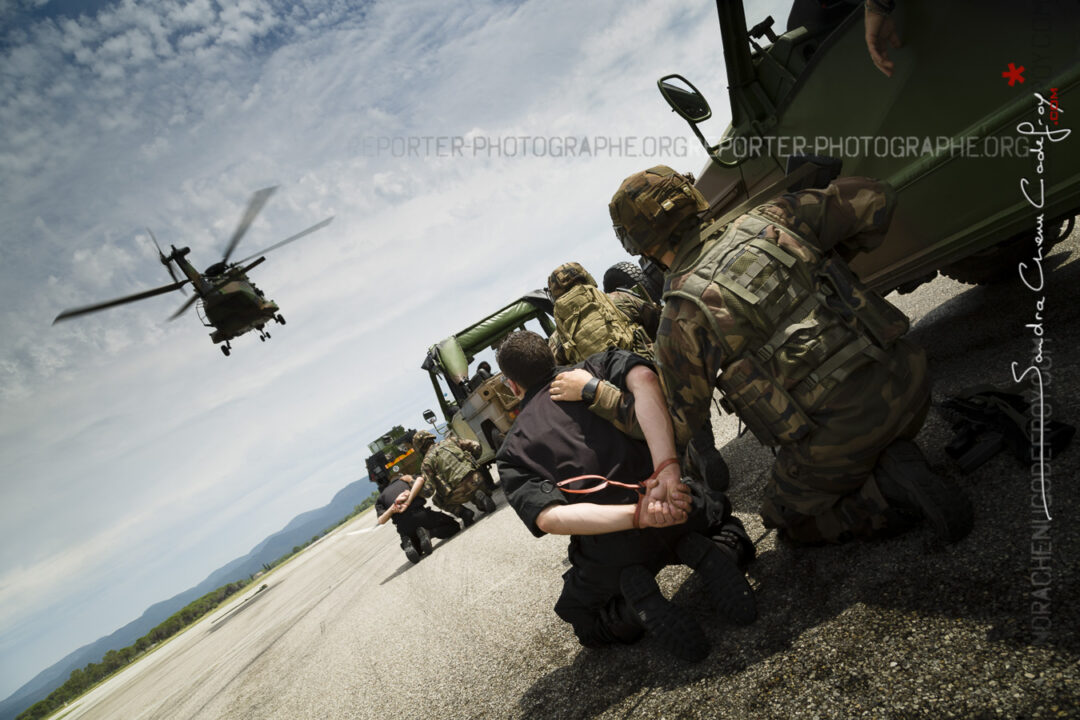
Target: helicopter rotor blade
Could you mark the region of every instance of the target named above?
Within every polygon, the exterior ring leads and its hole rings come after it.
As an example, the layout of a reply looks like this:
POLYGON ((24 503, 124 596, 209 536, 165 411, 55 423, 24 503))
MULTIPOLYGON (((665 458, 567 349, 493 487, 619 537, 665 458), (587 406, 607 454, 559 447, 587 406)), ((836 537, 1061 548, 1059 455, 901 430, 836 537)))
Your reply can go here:
POLYGON ((96 312, 110 308, 167 293, 179 289, 189 281, 185 279, 168 285, 96 304, 66 310, 62 312, 54 319, 53 324, 75 317, 96 312))
POLYGON ((276 190, 278 186, 272 186, 258 191, 254 193, 240 222, 233 234, 225 250, 222 261, 227 263, 233 251, 269 198, 276 190))
POLYGON ((250 255, 239 261, 235 264, 242 264, 254 258, 267 253, 323 228, 330 224, 335 217, 332 216, 292 236, 250 255))
POLYGON ((198 298, 198 296, 193 295, 175 312, 167 319, 170 321, 175 320, 185 313, 198 298))
MULTIPOLYGON (((166 268, 170 276, 174 282, 180 282, 179 278, 176 275, 169 259, 163 252, 152 231, 147 227, 146 229, 150 236, 159 254, 159 260, 166 268)), ((181 287, 181 293, 186 295, 186 291, 181 287)))

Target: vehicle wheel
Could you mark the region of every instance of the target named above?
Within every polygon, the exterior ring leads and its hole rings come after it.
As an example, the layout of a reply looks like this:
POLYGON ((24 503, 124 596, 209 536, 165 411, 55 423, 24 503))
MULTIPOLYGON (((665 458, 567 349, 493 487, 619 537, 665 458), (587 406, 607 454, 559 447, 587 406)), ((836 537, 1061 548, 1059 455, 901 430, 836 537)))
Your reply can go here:
POLYGON ((635 285, 641 284, 654 302, 660 295, 659 289, 655 288, 641 268, 631 262, 619 262, 608 269, 605 273, 603 279, 603 287, 605 294, 621 289, 633 289, 635 285))
MULTIPOLYGON (((1018 276, 1018 265, 1026 261, 1030 265, 1037 252, 1034 235, 1025 234, 1010 239, 942 268, 941 273, 960 282, 978 285, 993 284, 1015 280, 1018 276)), ((1054 244, 1068 236, 1073 228, 1074 218, 1070 217, 1067 221, 1049 226, 1044 236, 1042 251, 1042 256, 1046 257, 1054 244)))
POLYGON ((277 314, 275 318, 276 322, 277 322, 282 325, 283 325, 287 324, 284 318, 281 314, 277 314))
POLYGON ((220 346, 220 348, 222 352, 225 356, 229 356, 230 355, 230 351, 229 347, 222 345, 224 346, 220 346))

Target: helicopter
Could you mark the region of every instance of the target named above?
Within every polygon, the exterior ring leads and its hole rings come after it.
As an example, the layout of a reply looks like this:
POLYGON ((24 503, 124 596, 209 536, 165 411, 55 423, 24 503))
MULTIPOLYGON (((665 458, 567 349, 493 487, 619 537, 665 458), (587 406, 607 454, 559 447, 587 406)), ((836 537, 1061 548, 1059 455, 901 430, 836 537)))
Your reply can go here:
POLYGON ((199 273, 186 258, 191 248, 172 245, 168 256, 163 252, 152 231, 147 230, 158 252, 159 260, 166 268, 174 282, 138 293, 91 305, 64 310, 54 319, 54 323, 178 290, 185 295, 184 286, 190 283, 194 294, 170 316, 169 321, 178 318, 197 302, 199 314, 204 326, 215 328, 210 337, 226 357, 230 355, 232 339, 251 331, 258 331, 261 342, 271 337, 265 326, 270 320, 284 326, 285 320, 275 302, 266 298, 263 292, 246 276, 249 271, 266 260, 265 254, 327 226, 334 218, 328 218, 298 233, 238 261, 229 262, 233 251, 269 198, 278 187, 274 186, 257 191, 252 197, 220 260, 199 273), (174 262, 185 277, 179 280, 173 268, 174 262))

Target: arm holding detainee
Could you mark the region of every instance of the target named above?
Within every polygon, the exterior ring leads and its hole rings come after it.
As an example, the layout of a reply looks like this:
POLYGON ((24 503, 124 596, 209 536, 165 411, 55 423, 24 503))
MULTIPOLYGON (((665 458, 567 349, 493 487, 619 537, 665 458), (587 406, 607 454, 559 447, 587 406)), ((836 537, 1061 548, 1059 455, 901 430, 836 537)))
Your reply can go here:
MULTIPOLYGON (((669 459, 677 458, 673 427, 656 374, 643 363, 631 368, 625 378, 627 393, 612 384, 597 378, 581 367, 558 374, 551 387, 551 397, 557 401, 571 401, 582 400, 591 383, 597 390, 596 399, 588 408, 623 431, 626 424, 631 423, 638 432, 625 434, 644 439, 649 447, 654 469, 659 468, 669 459), (610 387, 610 396, 618 400, 617 404, 602 400, 599 391, 610 387), (613 407, 621 409, 614 419, 608 414, 613 407), (624 415, 628 409, 630 417, 624 415)), ((657 503, 654 512, 659 512, 673 519, 684 520, 691 504, 689 489, 681 480, 681 473, 677 462, 666 464, 648 489, 649 500, 657 503)))

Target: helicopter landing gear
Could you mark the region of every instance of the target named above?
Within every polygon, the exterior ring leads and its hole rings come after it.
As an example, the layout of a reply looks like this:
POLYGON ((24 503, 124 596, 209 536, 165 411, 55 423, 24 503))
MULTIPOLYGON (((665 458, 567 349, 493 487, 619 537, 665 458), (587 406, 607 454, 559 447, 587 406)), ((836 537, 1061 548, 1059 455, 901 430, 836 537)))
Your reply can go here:
POLYGON ((270 333, 261 329, 260 329, 259 333, 260 341, 264 342, 271 337, 270 333))
POLYGON ((284 318, 281 314, 279 314, 274 317, 274 320, 279 324, 284 325, 287 323, 286 322, 284 318))
POLYGON ((227 342, 226 344, 219 346, 223 354, 228 357, 231 351, 231 347, 227 342))

